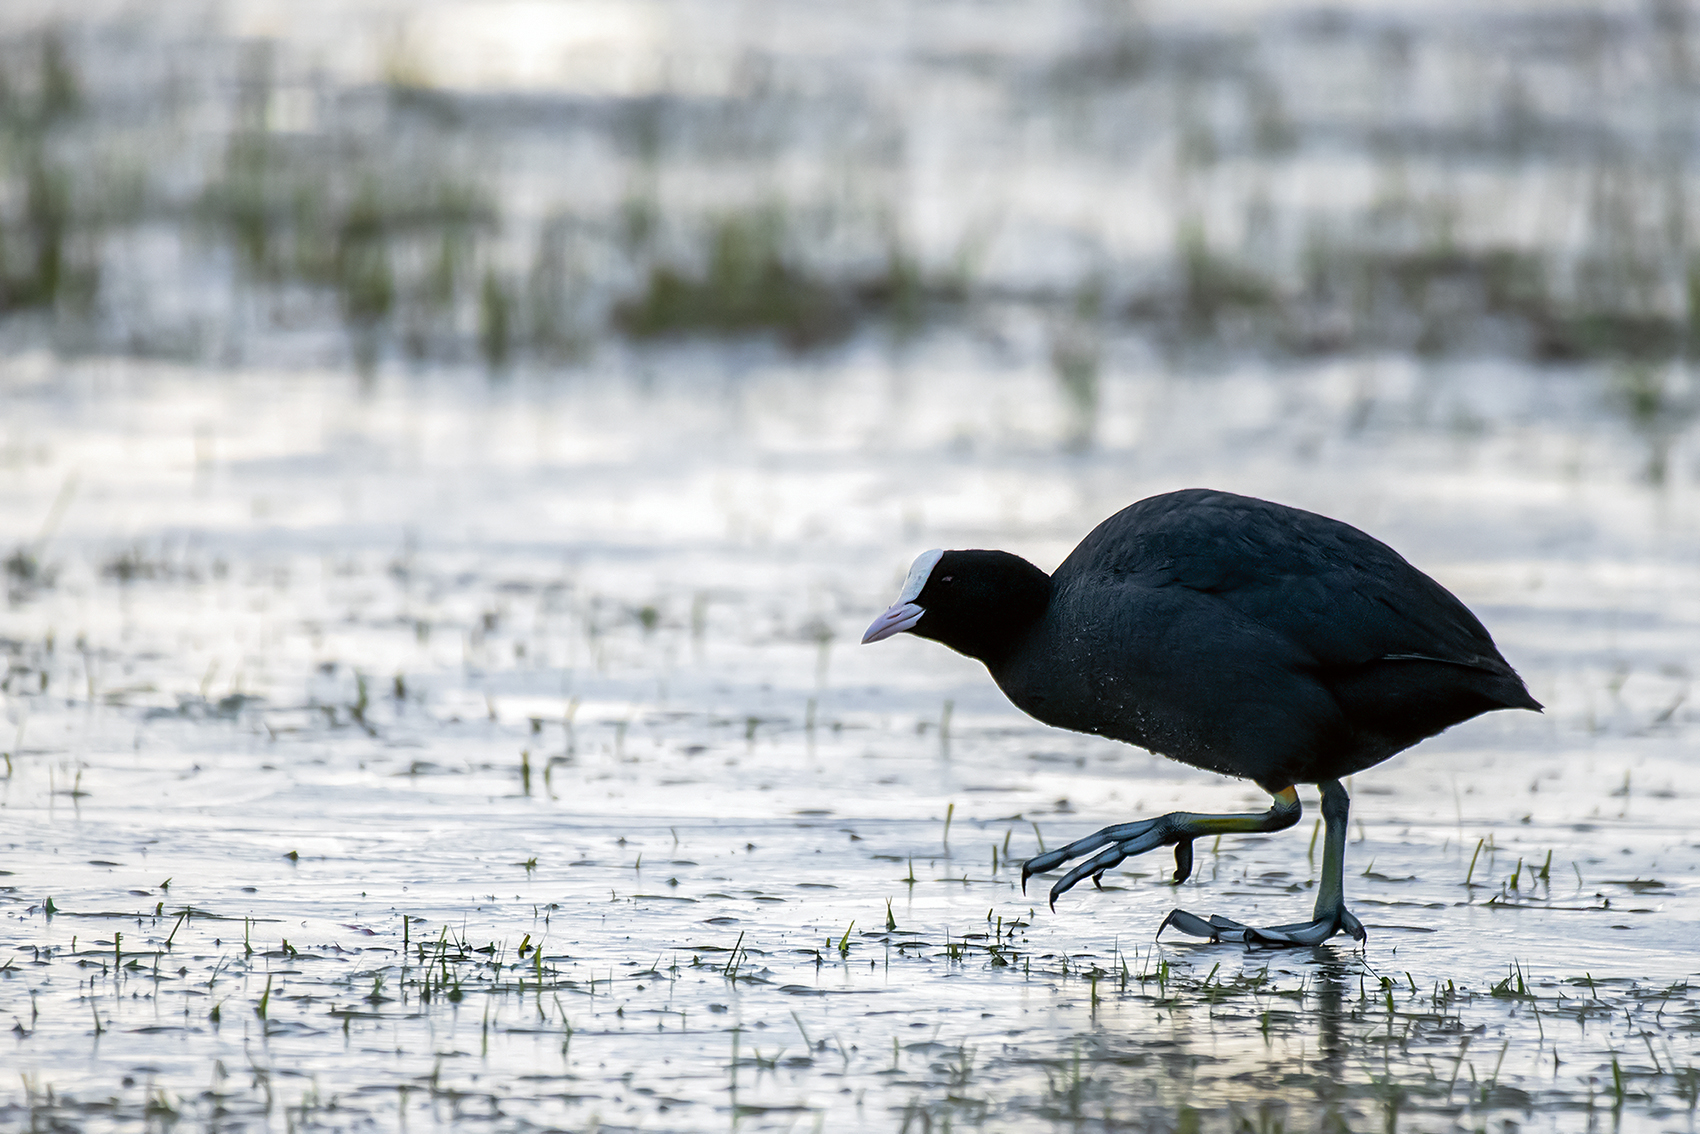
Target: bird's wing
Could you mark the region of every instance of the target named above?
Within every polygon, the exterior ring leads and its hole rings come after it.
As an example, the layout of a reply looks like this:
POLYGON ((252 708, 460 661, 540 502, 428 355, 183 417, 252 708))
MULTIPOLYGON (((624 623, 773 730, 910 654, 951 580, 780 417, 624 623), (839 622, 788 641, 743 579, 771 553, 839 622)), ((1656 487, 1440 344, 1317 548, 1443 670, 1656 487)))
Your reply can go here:
POLYGON ((1181 587, 1220 600, 1243 616, 1291 640, 1324 667, 1359 665, 1379 659, 1419 659, 1510 673, 1484 627, 1460 601, 1381 542, 1342 522, 1266 501, 1206 490, 1186 490, 1138 502, 1098 526, 1058 570, 1057 578, 1117 576, 1117 582, 1147 587, 1181 587))

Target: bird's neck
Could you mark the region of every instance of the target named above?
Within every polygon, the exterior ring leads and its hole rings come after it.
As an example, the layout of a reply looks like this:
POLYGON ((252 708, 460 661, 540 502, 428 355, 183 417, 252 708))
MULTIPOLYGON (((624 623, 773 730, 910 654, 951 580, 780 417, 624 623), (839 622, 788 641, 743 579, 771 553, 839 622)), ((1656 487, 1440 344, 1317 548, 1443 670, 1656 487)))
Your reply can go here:
POLYGON ((1017 654, 1046 614, 1052 599, 1052 580, 1043 570, 1024 560, 1011 556, 1017 566, 1002 583, 996 616, 958 629, 958 640, 947 643, 961 652, 982 661, 996 674, 1017 654))

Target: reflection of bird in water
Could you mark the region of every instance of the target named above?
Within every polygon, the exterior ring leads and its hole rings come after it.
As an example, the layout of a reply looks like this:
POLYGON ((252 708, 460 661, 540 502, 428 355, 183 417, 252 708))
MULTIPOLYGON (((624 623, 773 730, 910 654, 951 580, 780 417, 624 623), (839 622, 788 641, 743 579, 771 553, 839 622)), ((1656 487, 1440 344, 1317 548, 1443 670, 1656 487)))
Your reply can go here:
POLYGON ((868 628, 864 643, 909 631, 983 661, 1014 704, 1045 723, 1125 741, 1198 767, 1253 780, 1275 797, 1265 814, 1207 815, 1179 812, 1110 827, 1027 861, 1022 878, 1085 857, 1051 888, 1051 902, 1088 876, 1095 881, 1129 856, 1173 844, 1178 883, 1191 872, 1193 840, 1201 836, 1285 829, 1301 817, 1295 783, 1319 784, 1326 837, 1322 880, 1312 921, 1262 929, 1176 910, 1163 922, 1189 934, 1268 945, 1312 945, 1342 931, 1362 940, 1364 927, 1344 906, 1342 873, 1349 799, 1339 781, 1453 725, 1495 708, 1540 708, 1478 620, 1451 594, 1385 545, 1349 525, 1291 507, 1197 488, 1136 502, 1096 527, 1051 576, 1017 556, 1001 551, 929 551, 918 557, 896 602, 868 628))

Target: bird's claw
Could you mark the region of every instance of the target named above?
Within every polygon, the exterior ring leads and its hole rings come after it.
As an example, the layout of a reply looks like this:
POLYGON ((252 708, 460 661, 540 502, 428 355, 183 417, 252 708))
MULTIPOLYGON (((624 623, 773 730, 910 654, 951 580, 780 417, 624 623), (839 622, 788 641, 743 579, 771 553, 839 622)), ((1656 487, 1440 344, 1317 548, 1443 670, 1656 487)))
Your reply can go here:
POLYGON ((1212 943, 1233 942, 1253 947, 1272 948, 1298 947, 1318 945, 1339 933, 1345 933, 1361 943, 1368 936, 1361 922, 1342 905, 1331 915, 1309 921, 1259 929, 1219 915, 1205 919, 1184 910, 1174 909, 1158 928, 1157 936, 1171 926, 1186 934, 1206 938, 1212 943))
POLYGON ((1056 849, 1027 860, 1022 867, 1022 889, 1032 875, 1049 871, 1071 860, 1087 857, 1053 886, 1048 897, 1053 911, 1056 899, 1083 880, 1091 878, 1101 890, 1101 877, 1125 859, 1171 842, 1176 846, 1176 881, 1182 880, 1190 873, 1192 861, 1191 837, 1178 833, 1165 817, 1111 826, 1056 849))
POLYGON ((1173 884, 1178 885, 1186 881, 1192 872, 1193 864, 1192 838, 1183 838, 1175 843, 1174 848, 1176 864, 1172 880, 1173 884))
POLYGON ((1156 937, 1160 938, 1162 932, 1172 926, 1186 934, 1207 938, 1213 943, 1218 942, 1218 927, 1215 923, 1218 919, 1214 917, 1207 921, 1185 910, 1175 909, 1166 917, 1157 930, 1156 937))

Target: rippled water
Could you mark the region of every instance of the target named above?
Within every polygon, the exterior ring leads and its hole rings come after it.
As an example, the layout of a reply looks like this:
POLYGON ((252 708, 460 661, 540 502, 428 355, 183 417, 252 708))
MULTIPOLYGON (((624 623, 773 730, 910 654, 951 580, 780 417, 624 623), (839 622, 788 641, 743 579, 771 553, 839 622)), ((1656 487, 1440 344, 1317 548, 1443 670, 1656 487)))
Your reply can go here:
POLYGON ((1078 450, 1069 400, 1037 353, 944 331, 897 351, 872 337, 806 362, 760 348, 620 354, 557 380, 209 372, 154 364, 14 358, 6 371, 0 528, 10 542, 7 650, 0 1021, 12 1020, 0 1114, 13 1127, 638 1129, 1393 1128, 1688 1129, 1695 1097, 1697 875, 1690 686, 1700 634, 1700 468, 1691 430, 1663 438, 1667 475, 1648 481, 1649 443, 1603 373, 1395 359, 1178 373, 1130 343, 1111 344, 1094 446, 1078 450), (1282 922, 1310 909, 1312 812, 1294 832, 1204 846, 1191 883, 1165 886, 1166 860, 1136 860, 1049 910, 1018 884, 1022 857, 1107 823, 1170 809, 1262 808, 1255 789, 1020 717, 977 665, 919 639, 855 645, 919 549, 1003 545, 1051 568, 1093 523, 1138 496, 1199 483, 1285 500, 1351 521, 1389 541, 1477 609, 1548 711, 1475 720, 1356 779, 1347 884, 1369 942, 1274 954, 1151 936, 1170 907, 1282 922))

